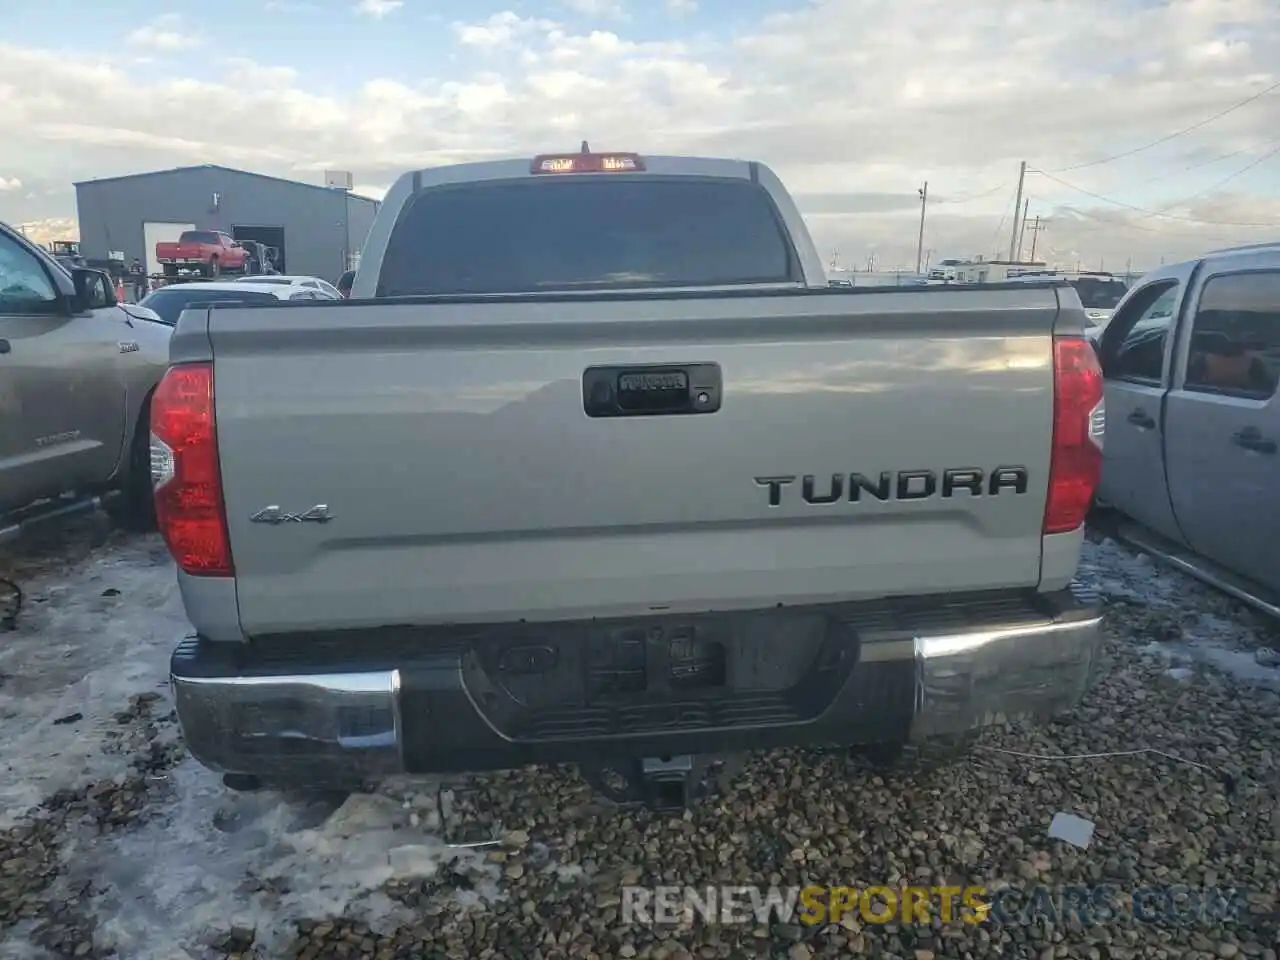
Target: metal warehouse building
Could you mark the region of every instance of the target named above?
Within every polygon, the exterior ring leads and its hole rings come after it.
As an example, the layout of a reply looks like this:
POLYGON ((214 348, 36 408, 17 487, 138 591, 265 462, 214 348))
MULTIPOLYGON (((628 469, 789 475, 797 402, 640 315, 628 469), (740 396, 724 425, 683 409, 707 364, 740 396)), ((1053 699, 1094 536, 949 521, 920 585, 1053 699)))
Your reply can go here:
POLYGON ((183 230, 217 230, 240 240, 255 240, 280 251, 275 265, 284 273, 316 276, 332 281, 357 260, 379 202, 349 193, 349 176, 341 187, 320 186, 208 164, 75 183, 82 255, 92 262, 120 256, 127 263, 136 257, 146 264, 149 275, 161 272, 155 257, 156 243, 175 240, 183 230))

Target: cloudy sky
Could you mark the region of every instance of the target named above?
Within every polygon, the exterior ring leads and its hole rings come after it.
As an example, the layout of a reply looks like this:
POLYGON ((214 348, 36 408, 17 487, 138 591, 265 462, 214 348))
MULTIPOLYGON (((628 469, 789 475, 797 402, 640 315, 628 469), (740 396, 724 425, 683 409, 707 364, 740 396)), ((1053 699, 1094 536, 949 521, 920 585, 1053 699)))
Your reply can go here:
POLYGON ((362 192, 377 193, 410 167, 575 148, 584 137, 596 148, 742 157, 770 163, 795 193, 825 258, 838 250, 841 266, 914 265, 921 182, 930 184, 925 246, 934 257, 1007 254, 1019 160, 1027 160, 1030 214, 1045 219, 1036 251, 1063 265, 1145 268, 1215 246, 1280 238, 1280 0, 695 0, 220 0, 216 3, 117 0, 109 12, 86 17, 84 0, 8 0, 0 56, 0 218, 50 238, 74 234, 74 181, 208 161, 320 183, 324 168, 351 169, 362 192))

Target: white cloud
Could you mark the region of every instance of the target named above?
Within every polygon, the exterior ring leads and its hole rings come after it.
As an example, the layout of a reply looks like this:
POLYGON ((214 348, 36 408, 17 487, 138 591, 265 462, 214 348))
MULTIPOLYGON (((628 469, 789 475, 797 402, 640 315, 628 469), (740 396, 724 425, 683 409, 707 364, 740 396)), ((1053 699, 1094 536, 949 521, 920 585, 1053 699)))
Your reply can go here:
POLYGON ((79 239, 78 223, 73 219, 65 217, 54 217, 37 220, 25 221, 16 225, 25 236, 33 242, 40 244, 48 244, 55 240, 70 240, 75 241, 79 239))
POLYGON ((627 17, 627 13, 621 0, 562 0, 565 7, 585 16, 606 19, 623 19, 627 17))
POLYGON ((19 191, 23 185, 21 180, 17 178, 7 178, 0 175, 0 192, 19 191))
POLYGON ((468 47, 484 49, 494 49, 510 47, 518 40, 526 39, 533 35, 555 29, 553 21, 521 17, 509 11, 493 14, 483 21, 476 23, 454 23, 453 29, 460 43, 468 47))
POLYGON ((175 52, 198 46, 200 42, 199 38, 182 30, 180 17, 174 14, 166 14, 155 19, 149 23, 135 29, 127 37, 127 41, 136 46, 159 52, 175 52))
POLYGON ((698 5, 696 0, 667 0, 667 5, 668 11, 674 15, 679 16, 690 14, 697 11, 698 5))
POLYGON ((403 0, 360 0, 353 9, 359 14, 379 20, 400 9, 403 5, 403 0))
POLYGON ((199 81, 131 67, 124 55, 0 46, 0 129, 5 129, 5 173, 41 194, 56 188, 64 200, 27 201, 13 190, 0 195, 0 219, 34 219, 71 213, 71 180, 195 162, 218 162, 314 181, 324 167, 352 170, 360 183, 385 184, 410 167, 571 148, 584 138, 598 148, 749 157, 768 162, 798 196, 825 256, 837 246, 846 262, 914 263, 919 182, 931 183, 925 245, 941 256, 1007 251, 1018 160, 1056 174, 1027 176, 1032 213, 1049 219, 1036 247, 1051 257, 1147 265, 1229 243, 1269 239, 1280 229, 1279 156, 1226 181, 1275 146, 1280 94, 1265 97, 1185 136, 1118 161, 1062 170, 1137 147, 1224 110, 1280 78, 1280 23, 1272 0, 1167 0, 1158 4, 1108 0, 972 1, 961 9, 941 0, 887 6, 867 0, 815 0, 799 10, 770 16, 740 37, 690 35, 681 42, 643 42, 626 24, 585 32, 509 10, 453 27, 463 72, 429 82, 396 65, 345 95, 325 94, 289 66, 290 50, 281 49, 278 67, 237 60, 207 65, 220 73, 199 81))

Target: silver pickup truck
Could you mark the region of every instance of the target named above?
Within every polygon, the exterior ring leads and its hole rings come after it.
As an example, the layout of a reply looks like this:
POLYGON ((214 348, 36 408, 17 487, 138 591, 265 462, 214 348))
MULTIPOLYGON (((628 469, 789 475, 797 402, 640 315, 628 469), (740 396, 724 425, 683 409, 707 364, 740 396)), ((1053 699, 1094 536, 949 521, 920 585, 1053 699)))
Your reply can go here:
POLYGON ((1228 592, 1273 616, 1280 616, 1280 551, 1274 503, 1280 477, 1280 404, 1275 400, 1280 380, 1280 243, 1216 251, 1191 261, 1164 265, 1143 277, 1121 304, 1098 342, 1113 436, 1099 489, 1099 497, 1140 524, 1121 526, 1120 534, 1179 568, 1228 592))
POLYGON ((418 170, 400 178, 382 205, 347 302, 194 308, 181 314, 152 410, 152 463, 158 521, 177 562, 184 605, 197 632, 174 651, 170 670, 179 718, 191 752, 232 784, 343 785, 394 772, 461 772, 574 761, 596 781, 657 805, 682 805, 701 757, 787 744, 875 745, 886 750, 960 738, 1001 718, 1069 709, 1085 692, 1098 657, 1099 612, 1072 582, 1101 459, 1103 386, 1078 297, 1065 286, 832 290, 796 207, 770 169, 748 161, 583 153, 418 170))

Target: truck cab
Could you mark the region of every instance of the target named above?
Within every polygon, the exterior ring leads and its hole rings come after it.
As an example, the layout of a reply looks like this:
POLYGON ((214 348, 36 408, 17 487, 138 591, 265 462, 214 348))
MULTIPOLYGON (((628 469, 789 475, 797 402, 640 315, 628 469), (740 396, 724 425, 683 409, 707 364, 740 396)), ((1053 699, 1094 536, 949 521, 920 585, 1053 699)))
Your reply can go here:
POLYGON ((114 285, 105 271, 58 264, 52 255, 0 223, 0 540, 16 535, 30 523, 103 504, 119 506, 118 518, 144 522, 150 511, 145 412, 148 395, 164 371, 168 355, 168 329, 136 318, 116 303, 114 285))
POLYGON ((1280 402, 1275 398, 1280 377, 1280 244, 1217 251, 1202 258, 1164 266, 1144 276, 1122 299, 1099 341, 1099 354, 1106 381, 1108 441, 1099 497, 1163 541, 1163 547, 1137 536, 1167 556, 1180 555, 1186 572, 1227 582, 1240 576, 1249 582, 1235 585, 1249 597, 1263 596, 1280 613, 1280 540, 1274 493, 1280 486, 1280 402), (1212 568, 1197 562, 1191 555, 1208 561, 1212 568))

